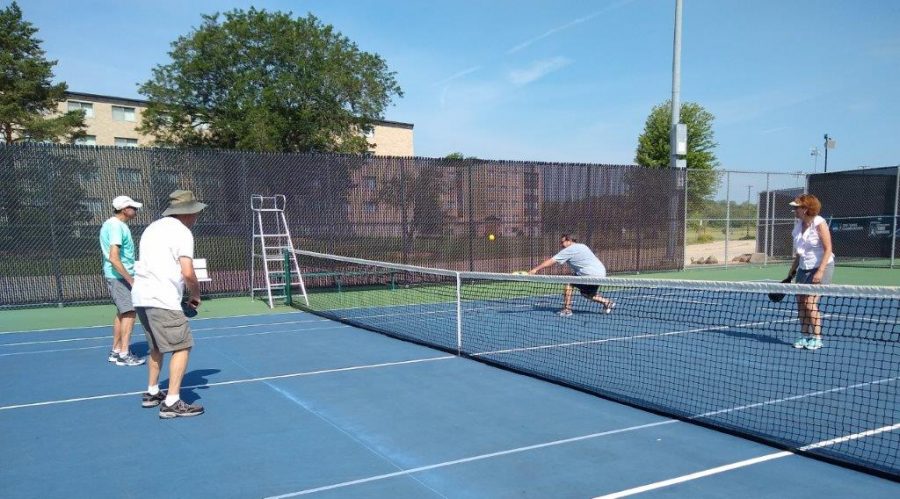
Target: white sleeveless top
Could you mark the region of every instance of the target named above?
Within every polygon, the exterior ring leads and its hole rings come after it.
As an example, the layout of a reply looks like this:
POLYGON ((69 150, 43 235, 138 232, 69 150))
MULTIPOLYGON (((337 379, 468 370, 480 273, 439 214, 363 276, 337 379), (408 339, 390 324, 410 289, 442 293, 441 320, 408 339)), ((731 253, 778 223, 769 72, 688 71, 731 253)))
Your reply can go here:
MULTIPOLYGON (((824 248, 821 242, 817 228, 820 224, 827 223, 821 216, 815 216, 809 227, 804 231, 802 226, 803 224, 802 220, 796 220, 793 231, 793 243, 795 254, 799 256, 799 269, 806 270, 814 269, 820 266, 824 253, 824 248)), ((835 262, 833 253, 826 265, 835 262)))

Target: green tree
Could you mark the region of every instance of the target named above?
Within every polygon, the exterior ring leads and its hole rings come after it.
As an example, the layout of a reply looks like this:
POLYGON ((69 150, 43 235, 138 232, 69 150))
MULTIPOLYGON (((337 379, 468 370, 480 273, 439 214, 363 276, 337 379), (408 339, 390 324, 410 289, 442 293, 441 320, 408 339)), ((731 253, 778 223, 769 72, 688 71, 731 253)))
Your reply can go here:
POLYGON ((84 135, 84 111, 71 111, 60 115, 56 114, 58 103, 64 99, 67 88, 65 83, 52 84, 53 74, 52 69, 56 62, 47 60, 41 46, 41 40, 34 37, 38 30, 23 18, 21 9, 15 1, 0 11, 0 138, 7 143, 22 141, 46 141, 71 140, 84 135))
MULTIPOLYGON (((716 145, 712 125, 715 117, 697 103, 682 103, 680 114, 681 122, 686 124, 688 139, 686 161, 688 171, 688 210, 695 213, 706 200, 710 199, 717 187, 720 175, 715 171, 719 164, 714 152, 716 145)), ((643 133, 639 136, 635 159, 638 165, 654 169, 668 168, 670 160, 670 134, 671 100, 653 107, 646 121, 643 133)))
POLYGON ((204 15, 201 26, 172 43, 171 63, 154 67, 152 79, 141 85, 139 91, 149 99, 140 130, 155 136, 158 144, 181 146, 197 146, 264 151, 367 152, 369 145, 362 132, 370 131, 394 96, 403 96, 394 74, 380 56, 360 50, 356 44, 312 15, 295 19, 291 13, 271 12, 251 8, 246 11, 237 9, 223 14, 204 15))

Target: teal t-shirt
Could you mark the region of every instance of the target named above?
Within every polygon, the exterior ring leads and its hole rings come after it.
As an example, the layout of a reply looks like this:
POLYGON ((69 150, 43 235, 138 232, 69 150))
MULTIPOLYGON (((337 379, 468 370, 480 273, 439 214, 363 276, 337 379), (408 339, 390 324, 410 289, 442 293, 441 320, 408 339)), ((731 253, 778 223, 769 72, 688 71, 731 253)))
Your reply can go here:
POLYGON ((121 221, 116 217, 112 217, 105 221, 101 228, 99 238, 100 245, 103 256, 103 273, 106 278, 115 279, 119 279, 123 277, 114 269, 109 259, 111 245, 117 245, 120 247, 119 252, 120 259, 123 265, 130 275, 134 275, 135 251, 135 245, 128 225, 121 221))

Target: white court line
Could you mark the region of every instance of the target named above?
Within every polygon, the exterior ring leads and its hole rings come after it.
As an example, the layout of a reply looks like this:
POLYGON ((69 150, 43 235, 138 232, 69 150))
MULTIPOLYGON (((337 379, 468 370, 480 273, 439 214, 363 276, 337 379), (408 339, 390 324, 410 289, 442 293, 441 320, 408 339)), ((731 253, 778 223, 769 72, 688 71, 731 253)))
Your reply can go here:
MULTIPOLYGON (((669 419, 653 423, 585 435, 480 455, 379 475, 293 492, 275 496, 271 496, 265 499, 280 499, 299 496, 376 481, 397 477, 450 466, 532 450, 575 442, 584 440, 679 422, 679 420, 669 419)), ((867 386, 885 381, 885 379, 836 389, 810 393, 775 401, 769 401, 762 403, 730 408, 694 416, 689 419, 694 419, 709 415, 741 410, 752 407, 817 395, 834 391, 867 386)), ((799 448, 806 451, 868 436, 900 428, 900 424, 896 424, 851 435, 823 441, 799 448)), ((773 454, 774 458, 787 456, 794 453, 786 452, 773 454)), ((769 460, 764 457, 755 460, 769 460)), ((891 382, 900 378, 890 378, 891 382)))
MULTIPOLYGON (((29 333, 40 332, 67 331, 85 329, 111 328, 112 324, 106 325, 83 326, 71 327, 66 327, 50 328, 26 330, 6 331, 0 331, 0 335, 29 333)), ((219 317, 203 317, 190 319, 193 321, 226 320, 231 318, 252 317, 271 317, 281 315, 304 314, 308 314, 308 312, 298 310, 290 312, 281 312, 269 314, 250 314, 234 315, 219 317)))
POLYGON ((689 419, 699 419, 725 413, 738 411, 785 402, 797 400, 805 398, 839 392, 881 384, 894 382, 900 380, 900 376, 899 377, 886 378, 865 382, 858 383, 851 385, 841 386, 829 389, 811 392, 783 398, 771 400, 709 412, 690 417, 689 419))
POLYGON ((826 317, 832 318, 849 320, 867 322, 872 322, 891 325, 900 325, 900 322, 894 321, 883 320, 870 318, 863 316, 863 317, 851 315, 832 314, 826 317))
MULTIPOLYGON (((335 329, 352 328, 352 326, 337 323, 327 327, 321 328, 306 328, 302 330, 292 329, 288 330, 264 331, 249 333, 209 336, 199 336, 195 337, 195 341, 203 341, 212 339, 235 338, 243 338, 253 336, 288 333, 291 334, 300 332, 319 331, 330 331, 335 329)), ((65 348, 46 350, 40 350, 20 352, 16 352, 0 354, 1 357, 36 354, 45 353, 54 353, 95 349, 102 349, 110 347, 105 344, 88 347, 65 348)), ((102 338, 108 339, 106 336, 102 338)))
MULTIPOLYGON (((182 386, 182 389, 188 389, 243 384, 324 374, 355 371, 359 370, 415 364, 441 360, 456 359, 456 356, 446 355, 445 356, 433 357, 401 361, 328 369, 252 378, 202 384, 198 385, 182 386)), ((0 411, 34 407, 55 405, 79 402, 139 395, 143 393, 141 390, 136 392, 127 392, 84 397, 4 406, 0 406, 0 411)))
POLYGON ((648 339, 693 333, 719 331, 733 328, 765 325, 781 323, 794 322, 798 320, 797 318, 779 320, 710 327, 660 333, 651 333, 638 335, 624 336, 594 340, 542 345, 529 347, 523 347, 485 352, 481 352, 470 354, 473 357, 520 352, 525 351, 570 347, 618 341, 626 341, 636 339, 648 339))
MULTIPOLYGON (((294 324, 306 324, 324 322, 334 322, 321 318, 316 318, 312 320, 293 321, 270 323, 262 323, 243 325, 228 326, 207 328, 192 328, 192 332, 207 331, 218 331, 230 329, 240 329, 252 327, 265 326, 287 325, 294 324)), ((0 348, 10 346, 17 346, 43 344, 63 343, 70 342, 82 341, 105 340, 110 339, 109 335, 100 336, 73 338, 53 340, 46 340, 0 344, 0 348)), ((138 324, 136 324, 136 329, 140 329, 138 324)))
POLYGON ((382 480, 399 476, 403 476, 430 470, 502 456, 571 443, 594 438, 644 429, 679 422, 675 420, 665 420, 652 423, 585 435, 527 446, 474 456, 390 473, 309 489, 268 497, 265 499, 282 499, 304 495, 376 481, 382 480))
MULTIPOLYGON (((630 496, 713 475, 789 456, 796 455, 792 451, 782 451, 713 468, 690 474, 650 484, 596 497, 593 499, 616 499, 630 496)), ((835 444, 862 438, 900 429, 900 423, 815 443, 800 448, 801 451, 807 451, 819 448, 831 446, 835 444)))

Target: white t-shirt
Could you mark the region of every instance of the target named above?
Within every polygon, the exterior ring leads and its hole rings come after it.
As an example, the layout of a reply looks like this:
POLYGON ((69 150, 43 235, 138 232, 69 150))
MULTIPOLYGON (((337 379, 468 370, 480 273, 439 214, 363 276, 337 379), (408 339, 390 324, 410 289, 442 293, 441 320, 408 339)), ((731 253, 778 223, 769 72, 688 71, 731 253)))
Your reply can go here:
POLYGON ((606 271, 605 267, 587 245, 580 243, 572 243, 551 258, 558 263, 567 263, 575 274, 581 276, 585 276, 606 277, 606 271))
POLYGON ((135 306, 160 308, 171 310, 180 310, 184 291, 184 280, 181 272, 180 257, 187 257, 193 259, 194 249, 194 240, 191 231, 178 219, 171 217, 165 217, 152 223, 146 228, 141 237, 139 251, 139 259, 135 265, 134 284, 132 288, 132 301, 135 306))
MULTIPOLYGON (((824 251, 817 228, 820 224, 827 223, 821 216, 815 216, 809 227, 804 231, 802 227, 802 220, 796 219, 793 231, 793 243, 795 254, 799 256, 799 268, 803 270, 809 270, 818 268, 824 255, 824 251)), ((834 254, 826 264, 827 265, 834 262, 834 254)))

